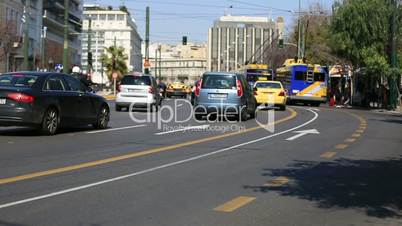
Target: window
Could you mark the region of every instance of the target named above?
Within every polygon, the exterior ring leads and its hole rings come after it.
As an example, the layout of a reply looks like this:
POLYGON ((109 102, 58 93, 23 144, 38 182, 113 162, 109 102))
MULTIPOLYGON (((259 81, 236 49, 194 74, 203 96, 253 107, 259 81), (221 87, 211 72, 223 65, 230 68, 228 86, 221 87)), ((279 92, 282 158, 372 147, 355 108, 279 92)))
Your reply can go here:
POLYGON ((98 15, 94 14, 95 15, 91 15, 92 20, 97 20, 98 15))
POLYGON ((124 15, 120 14, 117 14, 117 20, 119 21, 123 21, 124 19, 124 15))
POLYGON ((99 20, 104 20, 102 21, 106 20, 106 14, 100 14, 99 16, 99 20))
POLYGON ((124 78, 122 80, 121 85, 151 85, 151 81, 150 77, 146 76, 124 76, 124 78))
POLYGON ((279 89, 283 88, 280 86, 282 85, 278 83, 266 82, 257 82, 256 85, 257 88, 266 88, 279 89))
POLYGON ((65 89, 64 85, 62 81, 59 77, 50 77, 46 82, 45 87, 44 89, 48 91, 64 91, 65 89))
POLYGON ((205 75, 203 79, 202 88, 211 89, 236 89, 236 77, 231 75, 205 75))
POLYGON ((295 71, 295 78, 293 79, 298 80, 306 80, 306 74, 308 73, 301 71, 295 71))
POLYGON ((4 86, 23 87, 32 87, 35 83, 38 77, 34 75, 13 74, 9 74, 8 76, 7 74, 5 75, 0 76, 0 86, 4 86))
POLYGON ((114 21, 115 19, 115 14, 109 14, 108 13, 107 18, 109 21, 114 21))
POLYGON ((70 76, 65 76, 64 78, 67 83, 69 87, 69 90, 72 91, 83 91, 85 90, 82 83, 78 80, 70 76))

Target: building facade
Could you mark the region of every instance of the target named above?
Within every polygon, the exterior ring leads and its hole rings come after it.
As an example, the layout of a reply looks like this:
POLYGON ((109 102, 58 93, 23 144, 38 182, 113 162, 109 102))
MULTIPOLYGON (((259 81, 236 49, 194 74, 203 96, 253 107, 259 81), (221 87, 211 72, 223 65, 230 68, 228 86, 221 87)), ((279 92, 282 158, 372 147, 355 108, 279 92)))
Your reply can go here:
POLYGON ((283 34, 284 24, 283 18, 278 18, 277 22, 271 20, 267 17, 259 17, 229 16, 222 16, 219 20, 215 21, 214 26, 209 29, 208 36, 208 70, 215 71, 227 71, 236 70, 248 63, 263 63, 267 64, 269 55, 264 54, 277 39, 283 34))
MULTIPOLYGON (((63 64, 64 34, 64 24, 65 0, 47 0, 43 2, 43 25, 42 29, 43 57, 42 55, 43 61, 41 67, 48 70, 53 70, 56 64, 63 64)), ((82 31, 82 18, 83 0, 69 0, 68 5, 68 36, 69 54, 68 58, 70 70, 74 65, 81 65, 81 39, 80 35, 82 31)))
POLYGON ((149 48, 150 58, 151 63, 150 72, 154 75, 161 78, 168 83, 179 81, 189 84, 193 84, 207 69, 207 53, 206 44, 187 43, 187 45, 177 44, 178 45, 157 43, 152 43, 149 48), (158 59, 154 59, 156 55, 158 59))
POLYGON ((88 64, 88 50, 89 44, 92 54, 92 78, 93 82, 104 84, 108 82, 106 73, 103 73, 103 68, 100 60, 103 53, 105 53, 105 48, 115 45, 124 47, 125 53, 128 57, 127 63, 129 71, 142 71, 142 61, 141 46, 142 40, 137 30, 137 26, 134 19, 131 17, 130 13, 117 9, 111 9, 94 5, 85 5, 84 8, 83 34, 82 39, 82 49, 83 53, 81 62, 84 70, 89 71, 88 64), (88 43, 89 22, 89 18, 91 18, 91 42, 88 43))
POLYGON ((43 6, 41 0, 0 0, 0 43, 1 41, 0 50, 0 72, 14 71, 23 70, 23 37, 25 29, 28 28, 27 30, 29 39, 28 54, 29 69, 32 70, 37 68, 40 63, 42 16, 42 10, 43 6), (28 22, 27 26, 24 25, 28 22))

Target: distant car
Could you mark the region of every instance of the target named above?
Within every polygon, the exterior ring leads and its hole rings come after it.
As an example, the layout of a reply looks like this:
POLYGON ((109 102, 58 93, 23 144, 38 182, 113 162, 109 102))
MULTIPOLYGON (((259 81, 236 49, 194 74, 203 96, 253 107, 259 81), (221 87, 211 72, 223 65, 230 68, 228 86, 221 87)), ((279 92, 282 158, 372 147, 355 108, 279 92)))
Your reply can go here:
POLYGON ((239 121, 246 121, 249 114, 252 119, 256 116, 256 100, 251 89, 248 84, 246 78, 242 74, 218 72, 208 72, 203 74, 202 78, 195 89, 195 100, 194 107, 196 120, 200 120, 204 115, 213 113, 214 114, 235 115, 239 121))
POLYGON ((171 84, 170 84, 167 89, 166 92, 167 97, 169 98, 173 96, 179 96, 183 98, 185 98, 191 91, 184 83, 180 82, 175 82, 171 84))
POLYGON ((254 85, 254 94, 256 98, 257 102, 258 105, 273 106, 279 107, 280 110, 286 110, 286 103, 287 99, 286 92, 281 83, 282 82, 274 81, 257 81, 254 85))
POLYGON ((116 111, 120 111, 124 108, 128 109, 132 103, 133 108, 149 108, 150 111, 158 111, 159 107, 161 104, 162 98, 160 94, 160 90, 154 77, 150 75, 144 75, 125 75, 122 80, 118 88, 118 93, 115 101, 115 105, 116 111))
POLYGON ((0 126, 26 126, 38 128, 45 134, 50 135, 54 135, 60 127, 67 126, 92 124, 94 128, 101 129, 107 128, 110 117, 109 107, 106 100, 102 97, 94 94, 82 83, 77 79, 69 75, 56 73, 44 72, 16 72, 0 75, 0 126))

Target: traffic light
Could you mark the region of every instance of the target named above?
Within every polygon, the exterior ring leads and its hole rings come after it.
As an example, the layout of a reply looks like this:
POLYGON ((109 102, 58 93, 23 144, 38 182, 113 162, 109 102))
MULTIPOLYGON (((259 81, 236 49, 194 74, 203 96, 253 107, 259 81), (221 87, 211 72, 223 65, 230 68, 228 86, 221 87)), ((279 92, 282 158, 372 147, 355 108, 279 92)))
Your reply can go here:
POLYGON ((280 48, 284 48, 284 40, 283 39, 279 39, 279 42, 278 47, 280 48))
POLYGON ((183 36, 182 39, 182 45, 187 45, 187 36, 183 36))

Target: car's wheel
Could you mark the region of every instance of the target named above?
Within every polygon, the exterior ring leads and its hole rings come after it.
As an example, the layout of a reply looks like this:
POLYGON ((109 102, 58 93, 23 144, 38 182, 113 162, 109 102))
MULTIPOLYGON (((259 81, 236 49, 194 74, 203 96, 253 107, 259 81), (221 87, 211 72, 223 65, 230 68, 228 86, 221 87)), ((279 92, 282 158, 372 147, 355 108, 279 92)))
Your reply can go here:
POLYGON ((250 118, 252 119, 256 118, 257 111, 257 107, 255 107, 254 110, 253 109, 250 113, 250 118))
POLYGON ((55 135, 59 127, 60 122, 59 115, 58 111, 55 108, 51 107, 53 108, 49 108, 46 112, 43 119, 41 128, 41 132, 46 135, 55 135))
POLYGON ((104 105, 103 107, 102 105, 100 112, 98 113, 97 122, 93 125, 95 129, 105 129, 109 126, 108 125, 110 118, 110 111, 108 107, 104 105))
POLYGON ((286 109, 286 105, 282 105, 278 108, 282 111, 285 111, 286 109))
POLYGON ((247 110, 243 108, 241 108, 240 112, 237 117, 238 119, 238 121, 247 121, 247 115, 248 117, 247 112, 247 110))

